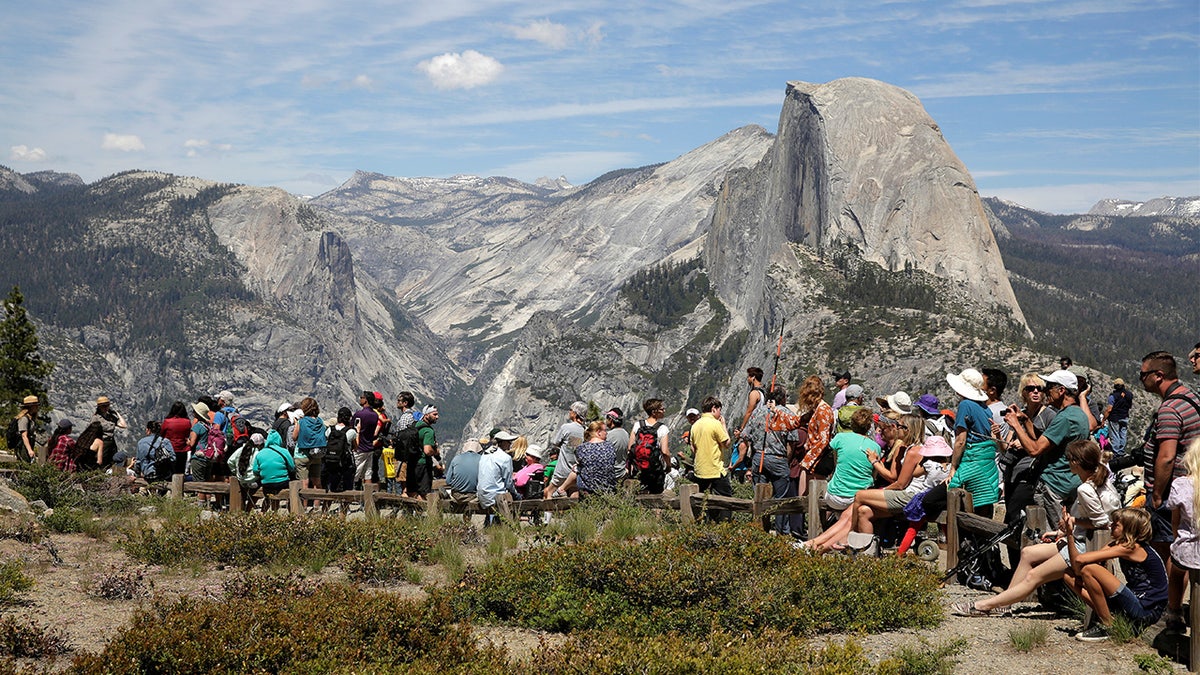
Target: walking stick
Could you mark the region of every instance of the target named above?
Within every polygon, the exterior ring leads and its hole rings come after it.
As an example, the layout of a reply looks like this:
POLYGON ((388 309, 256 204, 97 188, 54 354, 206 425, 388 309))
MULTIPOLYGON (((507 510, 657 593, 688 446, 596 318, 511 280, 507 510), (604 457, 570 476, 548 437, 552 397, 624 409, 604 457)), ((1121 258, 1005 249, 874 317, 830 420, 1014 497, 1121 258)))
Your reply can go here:
MULTIPOLYGON (((782 342, 784 333, 784 327, 786 323, 786 318, 781 319, 780 333, 777 343, 777 349, 774 361, 772 376, 770 384, 767 392, 773 392, 775 386, 782 346, 782 342)), ((764 417, 764 429, 763 440, 760 452, 760 458, 759 473, 761 476, 765 460, 765 448, 770 418, 769 414, 764 417)), ((766 400, 762 403, 766 406, 766 400)))

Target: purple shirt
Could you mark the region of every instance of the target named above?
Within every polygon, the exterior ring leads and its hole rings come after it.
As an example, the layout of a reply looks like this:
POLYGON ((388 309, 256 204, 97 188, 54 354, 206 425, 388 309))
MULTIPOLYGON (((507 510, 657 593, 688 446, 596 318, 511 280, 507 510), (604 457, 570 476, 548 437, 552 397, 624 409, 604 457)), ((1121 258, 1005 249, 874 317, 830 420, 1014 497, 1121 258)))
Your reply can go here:
POLYGON ((353 415, 353 420, 352 424, 358 428, 358 442, 356 451, 360 453, 372 452, 376 433, 379 422, 378 414, 368 407, 364 407, 353 415))

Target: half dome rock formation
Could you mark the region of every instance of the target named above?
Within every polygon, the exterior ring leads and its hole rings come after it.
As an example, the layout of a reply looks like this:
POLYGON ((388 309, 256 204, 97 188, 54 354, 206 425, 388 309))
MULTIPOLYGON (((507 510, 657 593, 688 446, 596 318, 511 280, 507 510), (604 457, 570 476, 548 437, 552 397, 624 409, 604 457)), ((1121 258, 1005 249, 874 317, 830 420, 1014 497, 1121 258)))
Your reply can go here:
POLYGON ((962 284, 976 300, 1008 309, 1014 320, 1024 325, 1024 317, 1014 295, 984 209, 973 180, 916 97, 903 89, 870 79, 850 78, 819 84, 789 81, 775 142, 761 162, 751 170, 731 172, 718 200, 705 249, 708 270, 739 270, 737 274, 714 273, 718 294, 749 324, 759 315, 764 302, 765 274, 745 274, 747 260, 766 261, 785 250, 784 241, 799 242, 820 251, 852 246, 863 258, 892 271, 919 269, 962 284))

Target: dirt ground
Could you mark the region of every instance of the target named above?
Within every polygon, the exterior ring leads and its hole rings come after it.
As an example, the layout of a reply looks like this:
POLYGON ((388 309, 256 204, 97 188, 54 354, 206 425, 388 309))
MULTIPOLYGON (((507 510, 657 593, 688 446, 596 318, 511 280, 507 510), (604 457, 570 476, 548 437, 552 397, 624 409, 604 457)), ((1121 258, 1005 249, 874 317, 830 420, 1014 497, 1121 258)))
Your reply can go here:
MULTIPOLYGON (((83 535, 55 535, 50 539, 62 563, 56 563, 46 545, 0 540, 0 559, 24 559, 27 573, 36 579, 36 588, 21 594, 24 603, 3 609, 6 613, 65 629, 74 651, 99 651, 145 600, 105 600, 90 594, 99 576, 119 570, 143 569, 155 592, 174 597, 195 594, 221 596, 223 582, 235 571, 209 568, 168 569, 139 566, 110 542, 93 540, 83 535)), ((1134 655, 1155 653, 1150 644, 1154 629, 1138 641, 1124 644, 1078 642, 1066 632, 1077 622, 1053 617, 1034 604, 1018 604, 1011 616, 996 618, 963 618, 950 616, 942 625, 932 630, 902 631, 856 637, 874 658, 880 658, 905 645, 918 645, 922 637, 936 645, 962 636, 968 640, 967 650, 960 658, 959 672, 1020 674, 1063 673, 1138 673, 1134 655), (1042 622, 1049 627, 1047 642, 1026 653, 1017 652, 1010 644, 1009 631, 1042 622)), ((505 645, 515 656, 531 653, 544 641, 552 645, 562 638, 533 631, 503 627, 478 627, 479 639, 505 645)), ((944 607, 952 602, 985 595, 959 586, 949 586, 943 594, 944 607)), ((445 575, 439 567, 421 567, 423 583, 444 583, 445 575)), ((418 597, 424 593, 418 584, 400 583, 388 590, 418 597)), ((468 564, 482 561, 482 552, 466 556, 468 564)), ((331 567, 321 575, 336 579, 341 572, 331 567)), ((58 660, 56 667, 66 667, 70 656, 58 660)))

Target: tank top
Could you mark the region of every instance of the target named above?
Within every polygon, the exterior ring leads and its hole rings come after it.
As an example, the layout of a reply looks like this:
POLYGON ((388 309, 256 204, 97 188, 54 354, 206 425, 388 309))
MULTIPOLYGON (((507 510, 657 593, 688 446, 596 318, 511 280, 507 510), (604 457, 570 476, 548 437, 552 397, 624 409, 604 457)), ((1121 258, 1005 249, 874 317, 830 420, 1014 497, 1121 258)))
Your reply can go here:
POLYGON ((1120 567, 1126 579, 1126 585, 1138 598, 1143 608, 1150 608, 1165 603, 1167 599, 1167 577, 1164 564, 1162 560, 1152 547, 1142 545, 1147 554, 1146 559, 1140 563, 1130 560, 1120 559, 1120 567))

